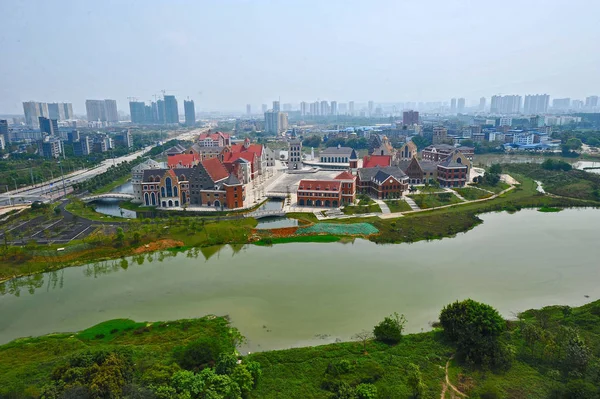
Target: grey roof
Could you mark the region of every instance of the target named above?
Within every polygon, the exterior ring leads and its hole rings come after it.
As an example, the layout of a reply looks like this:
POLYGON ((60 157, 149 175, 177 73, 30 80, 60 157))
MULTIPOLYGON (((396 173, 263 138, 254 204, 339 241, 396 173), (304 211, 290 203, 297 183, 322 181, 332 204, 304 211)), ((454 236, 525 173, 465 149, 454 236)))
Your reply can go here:
POLYGON ((436 170, 438 164, 435 162, 427 160, 420 160, 419 163, 424 172, 432 172, 436 170))
POLYGON ((328 147, 320 152, 320 156, 326 155, 343 156, 347 156, 351 159, 357 159, 357 156, 355 150, 350 147, 328 147))
POLYGON ((220 153, 223 149, 225 147, 217 147, 201 146, 197 143, 195 143, 192 147, 192 149, 199 153, 220 153))
POLYGON ((176 144, 176 145, 166 150, 165 153, 169 155, 174 155, 181 154, 186 152, 186 148, 179 144, 176 144))
POLYGON ((182 174, 183 175, 186 181, 190 181, 190 178, 192 174, 193 170, 193 168, 174 168, 173 171, 179 180, 179 178, 182 174))
POLYGON ((450 150, 454 150, 456 148, 452 145, 448 144, 435 144, 427 147, 423 150, 427 150, 430 151, 434 149, 438 151, 441 150, 446 150, 446 151, 450 150))
POLYGON ((223 185, 232 186, 241 184, 238 178, 232 173, 231 173, 226 180, 222 182, 223 185))
POLYGON ((145 169, 143 172, 143 177, 142 182, 147 182, 151 175, 152 176, 157 176, 162 177, 164 174, 168 169, 145 169))
POLYGON ((439 163, 440 166, 445 167, 453 168, 462 167, 466 167, 468 166, 457 162, 453 160, 453 155, 458 151, 455 151, 443 161, 439 163))
POLYGON ((358 169, 359 180, 363 181, 370 180, 376 176, 379 172, 383 172, 398 179, 402 179, 407 177, 405 173, 397 166, 389 166, 385 167, 363 168, 358 169))

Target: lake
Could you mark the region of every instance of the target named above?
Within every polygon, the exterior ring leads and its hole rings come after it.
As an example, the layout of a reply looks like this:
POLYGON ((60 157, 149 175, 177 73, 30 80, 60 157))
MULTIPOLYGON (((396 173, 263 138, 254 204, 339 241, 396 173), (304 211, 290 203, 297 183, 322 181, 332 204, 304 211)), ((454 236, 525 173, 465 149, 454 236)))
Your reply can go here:
POLYGON ((442 307, 452 301, 470 298, 491 304, 507 317, 529 308, 553 304, 580 305, 600 297, 600 272, 597 247, 600 210, 583 209, 549 213, 526 210, 514 214, 496 213, 482 215, 483 224, 454 238, 410 244, 380 245, 359 239, 347 244, 296 243, 266 247, 247 245, 204 248, 179 253, 165 252, 61 270, 56 272, 9 281, 0 287, 0 344, 22 336, 37 335, 60 331, 77 331, 108 319, 129 318, 139 321, 151 321, 198 317, 208 314, 227 315, 248 339, 248 345, 243 349, 254 351, 333 342, 337 339, 346 340, 363 329, 370 329, 385 316, 395 311, 405 314, 408 320, 407 331, 414 332, 429 329, 429 323, 436 320, 442 307))

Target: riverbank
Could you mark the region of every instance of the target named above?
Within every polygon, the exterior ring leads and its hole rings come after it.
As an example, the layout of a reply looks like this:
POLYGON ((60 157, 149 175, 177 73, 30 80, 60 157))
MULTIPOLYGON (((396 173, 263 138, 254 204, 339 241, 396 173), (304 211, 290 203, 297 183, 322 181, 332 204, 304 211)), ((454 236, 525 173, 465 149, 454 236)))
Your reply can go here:
MULTIPOLYGON (((67 244, 33 245, 26 249, 21 247, 5 247, 0 250, 0 281, 15 277, 28 275, 96 261, 119 258, 135 254, 137 248, 167 238, 184 244, 173 248, 203 247, 226 244, 245 244, 257 242, 266 245, 295 242, 332 242, 338 239, 321 237, 317 232, 311 240, 306 234, 298 235, 292 234, 282 238, 274 238, 268 230, 255 230, 256 219, 241 217, 232 219, 217 215, 209 218, 181 212, 164 218, 142 219, 115 222, 116 227, 100 230, 82 240, 73 240, 67 244)), ((482 213, 504 211, 514 212, 524 208, 599 207, 600 202, 584 199, 543 195, 537 192, 535 182, 527 177, 517 174, 513 175, 521 184, 486 199, 459 203, 448 206, 404 213, 395 218, 365 217, 326 220, 328 223, 345 225, 367 223, 379 232, 362 235, 340 233, 336 234, 339 239, 351 237, 364 237, 376 243, 407 243, 450 237, 470 230, 482 222, 478 215, 482 213)), ((313 213, 287 213, 288 217, 297 218, 302 225, 317 225, 321 223, 313 213)), ((110 222, 117 218, 89 217, 93 219, 110 222)), ((94 211, 81 205, 78 213, 94 211)), ((78 209, 75 203, 66 209, 73 210, 78 209)))
MULTIPOLYGON (((423 398, 452 398, 459 392, 468 397, 516 397, 540 399, 556 395, 560 397, 593 397, 569 394, 597 392, 598 376, 594 371, 600 348, 600 300, 578 307, 552 306, 520 313, 517 320, 507 321, 502 341, 512 348, 512 361, 508 370, 496 372, 453 359, 457 349, 439 329, 429 332, 404 335, 398 344, 390 345, 373 340, 367 333, 350 342, 254 353, 242 358, 242 364, 256 364, 260 375, 246 393, 248 398, 328 398, 342 386, 355 390, 360 384, 368 384, 376 389, 377 397, 410 397, 415 391, 408 372, 418 366, 423 398), (577 358, 577 365, 573 365, 566 349, 574 340, 586 356, 577 358), (531 341, 531 333, 543 329, 544 335, 531 341), (572 373, 584 367, 588 373, 572 373)), ((100 376, 106 366, 99 360, 115 355, 120 361, 111 369, 122 368, 122 377, 109 386, 118 397, 129 390, 150 395, 158 389, 183 389, 177 383, 182 375, 189 377, 193 374, 180 374, 182 369, 194 369, 194 365, 185 362, 185 354, 198 342, 210 349, 201 360, 212 367, 220 352, 232 352, 243 339, 237 330, 231 327, 226 318, 209 316, 197 319, 147 323, 121 319, 107 321, 77 333, 61 333, 32 338, 22 338, 0 347, 0 396, 38 398, 44 392, 50 399, 54 388, 59 393, 72 386, 73 380, 63 380, 60 376, 70 369, 81 386, 89 388, 93 385, 75 371, 97 361, 100 367, 89 369, 93 376, 100 376), (86 358, 88 363, 76 364, 68 360, 86 358), (66 389, 59 381, 67 381, 66 389)))

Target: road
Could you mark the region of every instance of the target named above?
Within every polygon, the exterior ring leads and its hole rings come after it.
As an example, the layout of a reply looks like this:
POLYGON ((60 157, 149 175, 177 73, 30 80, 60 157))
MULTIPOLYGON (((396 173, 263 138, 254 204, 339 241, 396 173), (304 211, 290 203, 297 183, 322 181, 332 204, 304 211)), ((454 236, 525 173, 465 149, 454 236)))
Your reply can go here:
MULTIPOLYGON (((99 165, 92 168, 73 172, 64 176, 64 180, 60 177, 45 182, 39 185, 23 187, 18 189, 0 194, 0 206, 16 204, 22 204, 28 201, 42 201, 55 200, 64 196, 72 192, 72 185, 89 179, 107 171, 110 166, 118 164, 125 161, 131 161, 151 150, 154 146, 148 146, 141 150, 124 156, 105 160, 99 165)), ((200 128, 178 135, 171 139, 192 140, 202 133, 208 130, 208 128, 200 128)))

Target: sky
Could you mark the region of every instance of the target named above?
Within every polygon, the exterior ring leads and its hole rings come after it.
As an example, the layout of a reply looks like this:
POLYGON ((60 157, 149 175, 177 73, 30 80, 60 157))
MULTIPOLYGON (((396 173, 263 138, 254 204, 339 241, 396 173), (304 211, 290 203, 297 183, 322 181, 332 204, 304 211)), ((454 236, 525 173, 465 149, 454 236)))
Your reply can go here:
POLYGON ((22 101, 71 102, 76 113, 85 113, 85 99, 116 99, 119 110, 128 112, 128 96, 149 102, 163 90, 177 97, 181 109, 185 98, 195 99, 196 110, 244 111, 248 102, 255 109, 281 97, 282 103, 323 100, 367 102, 448 101, 453 97, 465 97, 470 104, 495 94, 550 94, 551 98, 567 97, 578 98, 600 94, 600 0, 504 0, 500 1, 434 0, 272 0, 161 0, 66 0, 0 0, 0 113, 23 114, 22 101))

